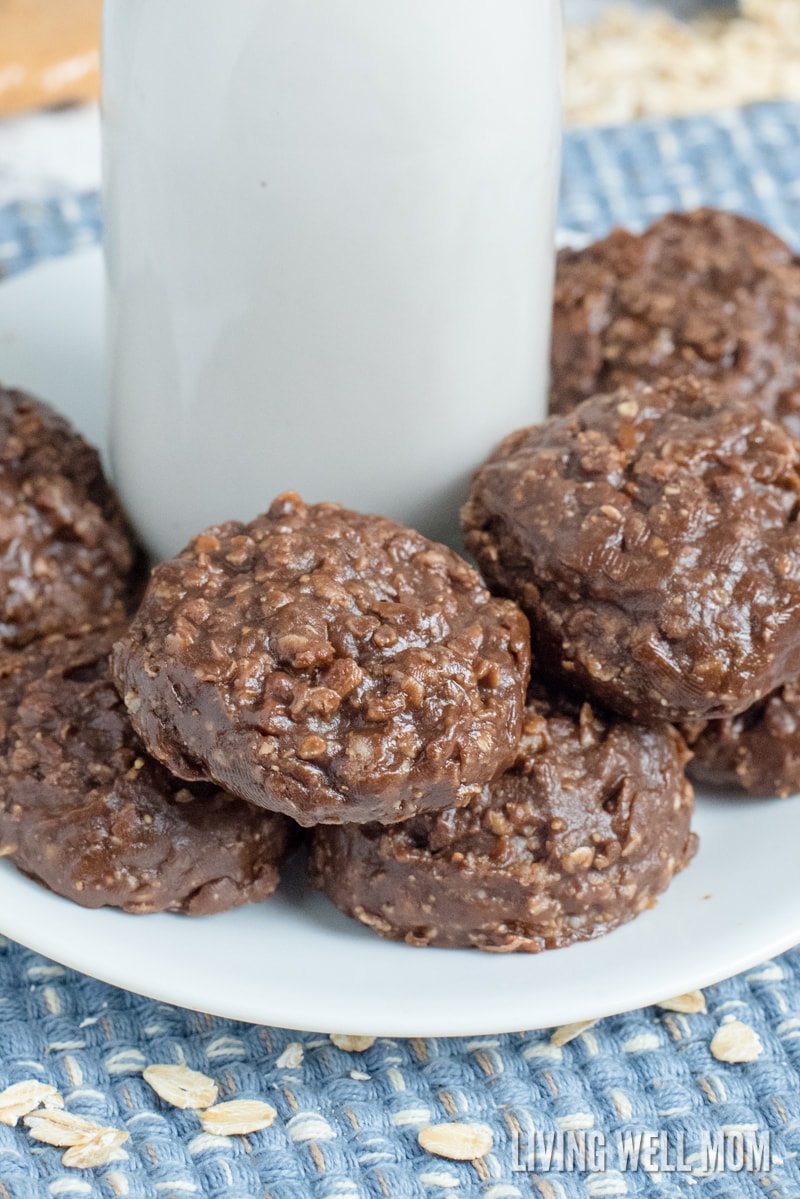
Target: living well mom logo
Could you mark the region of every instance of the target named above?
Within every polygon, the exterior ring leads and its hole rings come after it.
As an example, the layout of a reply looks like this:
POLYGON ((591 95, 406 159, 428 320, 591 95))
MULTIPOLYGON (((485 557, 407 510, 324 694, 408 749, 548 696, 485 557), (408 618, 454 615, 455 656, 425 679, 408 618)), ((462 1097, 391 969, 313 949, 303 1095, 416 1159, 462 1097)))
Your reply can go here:
POLYGON ((627 1173, 643 1170, 649 1174, 686 1174, 700 1176, 729 1173, 768 1172, 772 1165, 771 1134, 754 1126, 729 1126, 718 1130, 693 1133, 648 1130, 628 1131, 608 1134, 596 1129, 521 1133, 514 1135, 514 1171, 534 1173, 602 1173, 611 1170, 627 1173))

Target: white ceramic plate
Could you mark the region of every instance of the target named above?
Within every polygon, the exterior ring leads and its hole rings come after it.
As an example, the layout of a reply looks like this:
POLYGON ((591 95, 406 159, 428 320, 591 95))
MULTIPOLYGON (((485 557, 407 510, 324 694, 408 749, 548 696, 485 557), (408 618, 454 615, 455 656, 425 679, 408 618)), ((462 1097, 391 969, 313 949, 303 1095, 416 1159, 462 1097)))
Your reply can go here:
MULTIPOLYGON (((290 879, 270 903, 214 917, 191 920, 175 916, 130 917, 114 911, 86 911, 48 893, 0 862, 0 931, 57 961, 109 982, 175 1004, 248 1021, 301 1029, 383 1035, 450 1035, 492 1033, 549 1026, 628 1010, 722 979, 800 942, 800 888, 797 871, 797 846, 800 842, 800 800, 762 802, 704 797, 698 806, 699 855, 652 912, 599 941, 537 956, 496 956, 467 951, 418 950, 384 941, 339 914, 324 899, 304 892, 300 876, 290 879)), ((38 392, 66 412, 87 435, 100 441, 104 430, 102 343, 102 265, 98 251, 39 267, 0 286, 0 379, 38 392)))

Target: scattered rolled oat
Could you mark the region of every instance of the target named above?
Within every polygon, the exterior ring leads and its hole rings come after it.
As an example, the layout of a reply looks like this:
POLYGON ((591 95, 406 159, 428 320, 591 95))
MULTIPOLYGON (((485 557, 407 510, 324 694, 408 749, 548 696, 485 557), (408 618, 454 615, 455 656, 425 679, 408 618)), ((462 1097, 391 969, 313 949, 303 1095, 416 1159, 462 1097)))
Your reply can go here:
POLYGON ((10 1086, 0 1093, 0 1123, 14 1127, 19 1120, 44 1104, 53 1108, 63 1108, 63 1099, 54 1086, 34 1080, 24 1080, 10 1086))
POLYGON ((200 1118, 202 1126, 206 1132, 224 1136, 243 1135, 263 1130, 272 1124, 277 1114, 276 1109, 263 1102, 254 1100, 233 1100, 220 1103, 201 1113, 200 1118))
POLYGON ((338 1048, 347 1052, 363 1052, 372 1047, 376 1039, 375 1037, 340 1034, 331 1034, 330 1038, 333 1044, 338 1048))
POLYGON ((491 1129, 481 1124, 453 1123, 426 1126, 418 1133, 418 1141, 421 1147, 431 1154, 452 1160, 463 1161, 475 1160, 483 1157, 490 1152, 493 1146, 493 1135, 491 1129))
POLYGON ((702 15, 692 22, 682 23, 663 9, 637 11, 629 5, 608 7, 596 22, 567 28, 566 120, 568 124, 615 124, 650 115, 673 115, 737 106, 759 100, 800 98, 800 4, 795 0, 740 0, 741 15, 733 18, 702 15))
POLYGON ((103 1125, 63 1109, 61 1097, 55 1089, 44 1084, 28 1084, 28 1086, 40 1086, 49 1092, 45 1099, 54 1106, 24 1114, 24 1123, 28 1128, 32 1138, 45 1144, 66 1149, 61 1162, 65 1167, 81 1169, 102 1165, 116 1157, 120 1148, 130 1137, 127 1131, 103 1125))
MULTIPOLYGON (((29 1128, 31 1137, 46 1144, 61 1148, 90 1144, 95 1141, 103 1134, 116 1131, 86 1118, 61 1109, 46 1108, 24 1116, 24 1124, 29 1128)), ((124 1134, 122 1139, 127 1139, 128 1134, 124 1134)))
POLYGON ((164 1064, 148 1066, 143 1072, 144 1079, 159 1096, 167 1102, 181 1109, 204 1109, 214 1104, 218 1096, 218 1088, 216 1083, 206 1075, 183 1066, 164 1064))
POLYGON ((717 1060, 730 1063, 741 1063, 755 1061, 764 1050, 759 1037, 755 1030, 740 1021, 735 1020, 721 1026, 713 1037, 710 1047, 711 1053, 717 1060))
POLYGON ((293 1042, 288 1044, 277 1060, 276 1065, 279 1069, 296 1068, 303 1064, 304 1056, 304 1052, 302 1044, 293 1042))
POLYGON ((123 1143, 129 1139, 129 1134, 125 1131, 111 1128, 107 1128, 90 1141, 72 1146, 62 1155, 62 1163, 65 1167, 81 1169, 91 1168, 105 1164, 114 1158, 123 1143))
POLYGON ((551 1044, 557 1047, 562 1047, 578 1037, 582 1033, 592 1027, 599 1022, 595 1019, 582 1021, 564 1025, 556 1029, 551 1036, 551 1044))
POLYGON ((705 998, 702 991, 696 990, 675 997, 658 1002, 656 1006, 667 1011, 689 1014, 705 1013, 707 1009, 705 998))

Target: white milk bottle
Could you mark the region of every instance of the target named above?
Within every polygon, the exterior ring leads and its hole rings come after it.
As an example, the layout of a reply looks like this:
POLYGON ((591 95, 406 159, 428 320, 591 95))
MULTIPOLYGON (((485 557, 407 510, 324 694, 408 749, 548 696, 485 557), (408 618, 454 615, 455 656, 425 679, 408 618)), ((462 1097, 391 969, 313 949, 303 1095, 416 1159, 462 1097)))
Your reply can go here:
POLYGON ((105 186, 112 393, 112 459, 122 499, 151 552, 168 556, 209 523, 254 517, 283 489, 381 513, 457 545, 457 518, 470 472, 508 431, 544 416, 560 136, 560 0, 106 0, 104 47, 105 186))

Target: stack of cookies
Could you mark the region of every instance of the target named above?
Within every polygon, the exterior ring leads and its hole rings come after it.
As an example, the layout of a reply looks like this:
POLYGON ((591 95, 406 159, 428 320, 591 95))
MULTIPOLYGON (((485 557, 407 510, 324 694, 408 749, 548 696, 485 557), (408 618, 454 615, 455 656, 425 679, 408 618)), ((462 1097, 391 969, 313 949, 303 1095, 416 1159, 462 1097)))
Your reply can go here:
POLYGON ((784 242, 749 220, 716 210, 665 217, 641 237, 620 230, 583 252, 565 251, 559 256, 554 317, 551 420, 511 435, 475 473, 463 517, 466 544, 493 594, 514 599, 530 620, 534 662, 524 730, 515 764, 462 808, 383 829, 327 829, 316 832, 311 866, 316 881, 340 907, 384 933, 418 944, 473 945, 495 950, 548 948, 601 934, 647 907, 691 857, 696 844, 689 828, 692 801, 683 766, 697 779, 762 795, 785 795, 800 790, 800 450, 800 265, 784 242))
POLYGON ((18 868, 52 890, 88 907, 117 906, 129 912, 181 911, 206 914, 270 896, 279 882, 279 869, 298 841, 296 825, 282 816, 258 810, 209 783, 188 783, 174 776, 145 751, 109 676, 109 653, 116 639, 123 634, 143 588, 143 559, 94 450, 49 408, 24 394, 0 389, 0 855, 11 857, 18 868))
POLYGON ((37 434, 10 428, 22 412, 84 455, 93 453, 62 422, 25 397, 3 393, 9 463, 31 459, 30 471, 0 462, 0 503, 8 504, 0 598, 8 617, 0 666, 0 849, 33 878, 84 905, 114 904, 130 911, 212 912, 270 895, 302 828, 309 829, 309 879, 343 911, 382 935, 414 945, 535 952, 602 935, 651 906, 695 852, 690 774, 757 793, 783 794, 800 788, 800 415, 800 269, 785 244, 748 220, 708 211, 665 219, 640 238, 619 231, 586 251, 561 255, 556 293, 551 419, 510 435, 474 475, 463 517, 466 544, 483 575, 456 553, 390 521, 283 494, 255 520, 215 525, 153 571, 139 606, 136 549, 96 460, 81 468, 64 449, 39 462, 37 434), (50 494, 62 487, 79 490, 84 508, 50 494))
MULTIPOLYGON (((686 696, 679 702, 659 692, 693 751, 690 775, 707 785, 734 786, 755 797, 785 796, 800 791, 800 679, 796 590, 799 586, 797 464, 794 438, 800 438, 800 261, 785 243, 756 222, 728 213, 707 209, 664 217, 640 237, 620 230, 583 251, 564 251, 559 257, 554 318, 551 410, 582 421, 584 399, 647 382, 663 393, 666 379, 693 381, 683 391, 727 411, 727 445, 710 439, 704 454, 698 445, 684 462, 696 481, 682 499, 665 489, 658 520, 676 528, 681 544, 666 538, 670 604, 683 613, 693 609, 696 626, 708 624, 706 647, 716 660, 715 679, 702 675, 702 686, 720 695, 711 704, 686 696), (707 584, 699 574, 699 531, 689 529, 683 509, 691 520, 703 520, 711 537, 729 539, 707 584), (723 461, 733 472, 733 488, 715 478, 723 461), (710 506, 698 497, 704 489, 710 506)), ((693 685, 695 656, 676 653, 676 638, 664 627, 657 652, 693 685)))
POLYGON ((603 933, 648 906, 693 853, 691 788, 683 774, 688 755, 680 735, 668 723, 648 729, 567 698, 557 702, 536 664, 531 683, 529 623, 516 602, 493 596, 473 568, 454 552, 380 517, 359 515, 333 504, 308 505, 286 493, 253 522, 220 525, 197 536, 177 558, 156 567, 139 611, 112 653, 112 671, 137 733, 152 754, 177 776, 193 781, 209 780, 249 802, 313 828, 310 876, 342 909, 385 935, 417 945, 474 946, 497 951, 540 949, 603 933))

